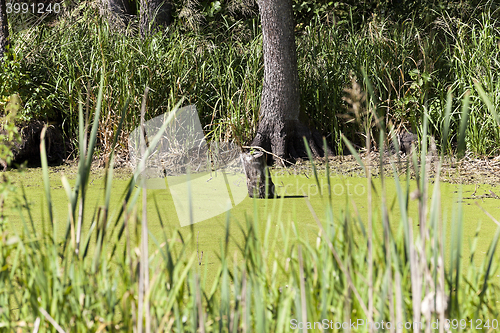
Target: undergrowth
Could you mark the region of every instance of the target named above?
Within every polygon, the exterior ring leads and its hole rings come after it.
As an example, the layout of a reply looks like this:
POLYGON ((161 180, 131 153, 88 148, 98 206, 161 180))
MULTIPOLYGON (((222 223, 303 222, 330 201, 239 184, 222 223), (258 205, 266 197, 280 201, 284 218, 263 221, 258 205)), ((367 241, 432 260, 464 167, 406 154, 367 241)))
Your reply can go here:
MULTIPOLYGON (((99 150, 109 155, 111 136, 119 121, 119 112, 130 97, 130 106, 124 120, 124 138, 118 141, 125 151, 126 134, 137 126, 141 95, 146 86, 151 87, 147 119, 168 111, 177 99, 184 98, 188 104, 196 104, 207 139, 235 140, 248 143, 256 133, 263 77, 262 38, 258 21, 255 17, 234 22, 221 21, 214 32, 208 29, 187 30, 181 20, 163 31, 144 40, 140 39, 133 24, 127 30, 111 28, 95 6, 81 6, 67 9, 65 14, 47 24, 28 25, 13 32, 13 53, 0 70, 0 98, 19 92, 23 105, 21 120, 39 119, 59 122, 69 138, 75 140, 78 121, 78 102, 88 101, 90 114, 96 105, 99 72, 105 72, 103 109, 98 140, 99 150)), ((488 1, 473 9, 468 17, 450 17, 446 11, 432 14, 437 18, 425 24, 416 19, 397 21, 374 16, 360 27, 349 16, 338 22, 326 22, 318 16, 306 25, 297 26, 297 46, 301 92, 301 108, 313 126, 320 130, 337 153, 347 152, 340 135, 346 135, 355 145, 364 146, 364 128, 360 127, 345 97, 353 76, 365 92, 369 89, 364 78, 364 70, 373 87, 373 102, 378 105, 388 130, 391 123, 398 132, 408 130, 422 136, 423 113, 430 114, 429 132, 439 143, 437 148, 450 152, 456 151, 461 102, 465 94, 470 94, 470 119, 465 138, 467 149, 478 156, 499 154, 500 134, 497 112, 500 94, 498 53, 500 44, 498 10, 488 1), (449 90, 452 94, 450 130, 444 142, 441 129, 449 90), (487 112, 476 87, 476 81, 493 103, 493 112, 487 112)), ((377 129, 373 128, 375 138, 377 129)))
MULTIPOLYGON (((495 254, 500 232, 498 228, 483 263, 474 262, 475 247, 479 239, 472 239, 471 258, 461 258, 463 215, 460 194, 451 221, 451 230, 446 230, 447 221, 441 215, 439 176, 435 179, 433 191, 429 192, 427 174, 431 159, 427 152, 427 140, 423 140, 420 156, 414 151, 410 165, 417 175, 418 190, 409 193, 410 179, 401 181, 395 168, 393 179, 381 174, 381 202, 373 201, 370 166, 364 164, 350 142, 343 136, 344 142, 366 173, 368 196, 367 204, 368 218, 364 221, 357 211, 332 209, 330 191, 324 193, 326 200, 322 211, 315 211, 309 203, 310 219, 317 223, 317 241, 309 243, 297 230, 297 220, 278 217, 276 221, 261 215, 262 200, 254 199, 254 212, 243 221, 234 221, 228 212, 225 234, 221 239, 220 263, 214 267, 200 260, 197 253, 188 249, 194 235, 183 238, 180 233, 163 230, 162 234, 149 234, 147 226, 149 216, 139 213, 141 191, 143 196, 142 211, 146 211, 145 189, 135 186, 144 161, 139 166, 122 197, 122 206, 111 207, 109 201, 113 177, 113 158, 107 165, 103 191, 104 204, 96 207, 85 199, 92 157, 95 153, 105 87, 103 74, 93 119, 88 125, 84 119, 84 108, 80 104, 78 131, 80 150, 78 178, 72 187, 63 175, 62 181, 68 197, 68 213, 66 221, 61 224, 53 216, 50 184, 44 140, 41 155, 46 206, 42 215, 43 228, 34 229, 34 212, 30 212, 26 197, 17 207, 24 226, 21 230, 10 230, 7 218, 0 214, 1 241, 0 246, 0 324, 6 330, 86 332, 90 330, 110 331, 201 332, 274 332, 297 331, 311 322, 314 331, 319 331, 318 322, 325 331, 341 331, 342 323, 355 323, 358 332, 371 331, 383 322, 418 330, 439 320, 441 327, 455 329, 486 324, 495 327, 499 309, 496 304, 500 287, 491 280, 498 270, 498 258, 495 254), (390 228, 384 183, 396 183, 400 219, 398 228, 390 228), (245 237, 234 254, 227 251, 232 228, 240 228, 245 237), (410 199, 418 202, 418 221, 411 221, 408 208, 410 199), (208 269, 217 271, 212 285, 207 285, 205 278, 208 269), (83 210, 94 210, 92 220, 84 220, 83 210), (58 227, 68 231, 63 239, 56 238, 58 227), (148 241, 156 245, 156 252, 148 252, 148 241), (451 247, 445 250, 445 240, 451 236, 451 247), (472 261, 467 269, 462 268, 464 259, 472 261), (382 228, 382 237, 377 236, 374 227, 382 228)), ((149 154, 178 108, 178 103, 160 130, 150 141, 149 154)), ((426 113, 422 129, 426 138, 430 117, 426 113)), ((380 137, 379 144, 384 144, 384 126, 379 122, 380 137)), ((124 122, 120 122, 112 140, 116 140, 124 122)), ((315 178, 319 185, 314 163, 310 160, 315 178)), ((128 112, 125 106, 120 114, 128 112)))

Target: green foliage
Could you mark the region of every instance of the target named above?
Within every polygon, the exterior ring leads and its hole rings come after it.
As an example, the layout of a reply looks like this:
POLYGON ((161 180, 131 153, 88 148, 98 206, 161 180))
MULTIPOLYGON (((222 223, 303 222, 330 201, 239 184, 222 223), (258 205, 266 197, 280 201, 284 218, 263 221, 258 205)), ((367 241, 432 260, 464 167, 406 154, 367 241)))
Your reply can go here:
POLYGON ((0 81, 0 90, 2 98, 4 98, 15 92, 18 92, 22 86, 24 86, 30 82, 29 76, 21 71, 21 66, 20 61, 10 60, 7 55, 1 64, 0 81))
MULTIPOLYGON (((444 314, 422 311, 421 301, 437 302, 435 294, 449 296, 447 319, 462 318, 466 321, 499 317, 499 309, 495 304, 500 289, 494 278, 499 268, 495 250, 500 234, 499 229, 483 262, 474 264, 475 244, 471 250, 472 258, 462 258, 463 216, 459 195, 451 222, 451 246, 445 249, 448 223, 441 215, 439 176, 435 180, 432 192, 428 187, 425 140, 420 158, 414 155, 413 167, 418 180, 416 200, 418 204, 418 229, 410 220, 410 179, 402 183, 394 167, 394 179, 381 178, 380 202, 368 199, 369 220, 365 220, 348 205, 335 212, 326 196, 320 215, 308 203, 316 237, 312 242, 298 231, 296 216, 279 213, 275 220, 262 206, 275 199, 254 200, 254 212, 242 221, 234 221, 229 214, 220 246, 220 261, 213 265, 199 259, 191 246, 194 236, 182 237, 181 233, 163 228, 162 232, 149 235, 149 240, 156 246, 155 251, 144 255, 139 235, 147 220, 139 218, 137 200, 143 190, 135 187, 136 172, 122 197, 123 204, 111 208, 109 199, 113 178, 113 163, 108 164, 103 190, 104 204, 93 207, 86 194, 104 92, 104 78, 102 76, 87 149, 80 149, 79 171, 75 184, 70 184, 63 176, 62 180, 68 199, 68 214, 62 225, 53 214, 46 156, 43 148, 41 154, 45 193, 45 205, 42 228, 34 228, 34 217, 25 194, 16 211, 22 218, 22 231, 8 230, 5 223, 0 223, 0 264, 0 300, 2 329, 13 330, 32 325, 39 320, 40 332, 53 331, 56 325, 65 331, 82 332, 99 330, 133 332, 138 326, 138 318, 147 318, 140 326, 149 325, 154 332, 224 332, 233 331, 285 332, 290 330, 293 318, 300 322, 330 320, 334 323, 360 320, 382 322, 445 322, 444 314), (142 304, 140 268, 148 262, 150 275, 145 300, 142 304), (235 256, 227 250, 233 230, 239 230, 244 234, 235 256), (399 206, 400 218, 395 229, 388 221, 389 204, 399 206), (387 202, 385 184, 394 181, 397 188, 395 203, 387 202), (206 284, 206 271, 216 271, 213 284, 206 284), (83 210, 94 210, 91 220, 83 219, 83 210), (136 312, 144 304, 148 304, 150 314, 136 312), (56 237, 59 228, 67 231, 67 237, 56 237), (471 264, 464 270, 463 260, 470 260, 471 264)), ((87 143, 83 111, 79 108, 80 145, 87 143)), ((369 175, 371 166, 365 164, 353 148, 352 152, 369 175)), ((426 134, 428 119, 421 128, 426 134)))
POLYGON ((51 92, 47 92, 43 83, 33 78, 33 76, 37 77, 46 69, 38 68, 36 69, 26 68, 26 59, 20 54, 13 53, 12 57, 8 55, 0 65, 0 99, 3 99, 14 94, 18 94, 23 99, 23 107, 19 110, 18 119, 22 121, 29 121, 34 118, 37 119, 54 119, 56 115, 52 102, 55 97, 51 92))
POLYGON ((498 119, 495 111, 491 112, 492 108, 498 109, 500 101, 500 63, 499 59, 500 53, 500 27, 497 21, 493 20, 491 12, 485 12, 477 21, 468 23, 464 22, 457 23, 453 28, 450 23, 448 32, 456 43, 452 53, 447 57, 455 70, 456 80, 454 85, 461 95, 466 91, 471 91, 471 109, 467 140, 467 145, 470 150, 483 155, 496 155, 500 153, 500 131, 498 119), (496 107, 487 107, 486 99, 496 107), (480 95, 480 90, 484 88, 484 95, 480 95))
POLYGON ((303 21, 307 18, 310 19, 318 16, 323 17, 329 13, 333 9, 338 7, 340 3, 329 0, 323 0, 314 2, 301 0, 294 0, 292 5, 295 17, 298 23, 306 23, 303 21))
MULTIPOLYGON (((108 121, 103 126, 115 126, 117 119, 116 111, 122 108, 128 96, 139 96, 148 85, 151 89, 147 118, 163 113, 171 107, 174 100, 186 96, 188 103, 196 104, 207 131, 233 139, 237 132, 241 140, 249 140, 256 120, 262 80, 260 40, 258 36, 246 42, 219 37, 215 42, 202 36, 177 30, 164 34, 160 33, 144 41, 137 37, 112 32, 107 24, 95 13, 86 20, 62 22, 60 27, 50 30, 30 31, 36 34, 41 34, 40 43, 34 46, 33 56, 37 60, 32 64, 25 64, 27 72, 36 73, 37 79, 45 83, 40 88, 40 93, 50 100, 59 113, 59 118, 65 120, 69 133, 75 133, 77 124, 77 111, 79 103, 89 102, 91 107, 95 104, 96 88, 95 77, 99 71, 105 70, 105 93, 103 108, 108 116, 101 121, 108 121), (82 99, 76 97, 82 91, 82 99)), ((131 110, 124 121, 128 130, 138 124, 139 100, 134 98, 131 102, 131 110)), ((107 138, 100 138, 102 143, 107 138)))
POLYGON ((4 99, 0 103, 1 110, 4 115, 0 121, 0 161, 5 169, 11 162, 14 156, 12 149, 15 144, 19 144, 22 141, 16 125, 19 112, 21 109, 21 102, 18 95, 14 94, 4 99))
MULTIPOLYGON (((196 104, 205 131, 209 138, 237 139, 246 144, 255 136, 263 77, 262 38, 252 3, 246 5, 240 1, 203 1, 199 5, 186 1, 174 2, 176 11, 190 7, 190 17, 203 17, 198 30, 192 31, 184 14, 179 14, 174 25, 143 41, 135 32, 134 22, 128 31, 113 30, 99 15, 96 8, 80 6, 49 28, 42 25, 18 32, 13 37, 17 60, 6 62, 0 73, 1 96, 19 93, 23 101, 22 119, 41 118, 63 122, 66 133, 75 139, 79 103, 89 104, 89 113, 95 105, 97 90, 96 74, 102 69, 106 71, 103 104, 105 112, 98 141, 103 152, 109 152, 110 134, 118 121, 118 112, 130 96, 140 96, 148 85, 151 89, 147 119, 167 111, 175 100, 185 97, 187 103, 196 104), (28 36, 37 36, 28 43, 28 36)), ((474 87, 474 80, 478 80, 495 107, 499 105, 498 63, 499 21, 492 2, 468 9, 472 14, 461 19, 458 9, 428 10, 414 13, 433 13, 431 22, 415 16, 399 20, 388 8, 398 3, 365 1, 355 4, 319 0, 315 2, 293 2, 297 13, 308 13, 297 28, 297 46, 302 108, 312 126, 317 127, 340 154, 345 148, 340 135, 345 135, 356 145, 363 146, 365 141, 359 133, 364 131, 351 112, 345 90, 351 86, 351 77, 357 78, 363 92, 368 90, 363 71, 372 83, 379 117, 388 127, 392 123, 398 131, 405 128, 421 135, 424 109, 428 111, 430 124, 429 131, 439 142, 447 142, 450 153, 456 146, 462 96, 471 91, 471 122, 465 136, 468 150, 479 155, 497 154, 500 144, 499 131, 491 112, 487 112, 474 87), (453 95, 450 116, 450 130, 445 141, 441 131, 450 88, 453 95), (356 18, 365 11, 385 11, 386 15, 367 15, 356 18)), ((140 100, 131 97, 130 108, 124 123, 126 132, 138 124, 140 100)), ((441 7, 440 2, 420 1, 416 5, 432 8, 441 7)), ((370 105, 362 102, 362 114, 369 115, 370 105)))
POLYGON ((217 14, 221 12, 222 8, 221 2, 219 1, 205 1, 203 5, 204 5, 204 9, 203 12, 205 16, 205 17, 212 18, 216 16, 217 14))
POLYGON ((375 18, 384 20, 388 19, 394 22, 401 23, 409 19, 415 21, 418 26, 424 27, 428 25, 443 14, 462 20, 467 20, 479 10, 484 8, 488 8, 494 13, 499 6, 493 1, 489 0, 481 0, 465 1, 455 0, 451 1, 435 0, 363 0, 359 1, 353 0, 336 1, 332 0, 315 0, 311 1, 297 0, 293 0, 293 6, 296 22, 300 25, 309 25, 312 20, 316 17, 320 17, 323 23, 329 23, 333 22, 337 23, 350 22, 356 31, 364 28, 366 24, 375 18))

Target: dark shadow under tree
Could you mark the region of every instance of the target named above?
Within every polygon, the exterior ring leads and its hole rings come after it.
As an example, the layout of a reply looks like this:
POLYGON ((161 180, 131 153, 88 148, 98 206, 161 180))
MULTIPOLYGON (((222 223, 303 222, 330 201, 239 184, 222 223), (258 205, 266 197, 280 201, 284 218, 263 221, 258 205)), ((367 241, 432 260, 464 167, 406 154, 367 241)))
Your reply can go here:
POLYGON ((144 38, 151 33, 155 33, 162 27, 166 27, 172 23, 172 12, 173 8, 171 3, 165 0, 140 0, 140 29, 141 37, 144 38))
POLYGON ((135 13, 134 12, 132 4, 127 0, 104 0, 105 7, 107 6, 106 10, 109 11, 109 18, 115 27, 117 25, 119 26, 123 24, 126 26, 135 13))

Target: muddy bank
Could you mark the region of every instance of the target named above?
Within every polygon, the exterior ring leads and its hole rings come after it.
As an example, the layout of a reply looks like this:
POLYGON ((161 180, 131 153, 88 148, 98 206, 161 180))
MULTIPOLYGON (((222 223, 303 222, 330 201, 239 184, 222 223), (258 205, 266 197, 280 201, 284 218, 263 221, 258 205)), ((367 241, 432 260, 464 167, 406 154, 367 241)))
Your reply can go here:
MULTIPOLYGON (((496 185, 500 184, 500 156, 492 158, 478 158, 468 154, 463 158, 459 160, 452 157, 445 157, 441 166, 440 177, 440 181, 455 184, 485 184, 496 185)), ((370 170, 373 177, 378 178, 382 169, 385 176, 392 177, 395 169, 400 176, 406 175, 406 170, 409 170, 411 179, 415 179, 415 173, 411 159, 407 155, 399 158, 395 155, 384 157, 382 168, 380 167, 379 155, 376 151, 369 154, 363 153, 361 156, 363 162, 370 170)), ((361 177, 366 177, 365 172, 352 155, 345 156, 333 156, 328 159, 328 163, 331 175, 337 175, 361 177)), ((272 169, 283 173, 298 174, 304 174, 312 178, 313 176, 310 160, 302 160, 286 168, 278 167, 272 169)), ((428 157, 428 177, 431 182, 435 179, 439 160, 439 157, 428 157)), ((325 159, 316 159, 314 163, 318 171, 323 174, 326 172, 326 163, 325 159)))

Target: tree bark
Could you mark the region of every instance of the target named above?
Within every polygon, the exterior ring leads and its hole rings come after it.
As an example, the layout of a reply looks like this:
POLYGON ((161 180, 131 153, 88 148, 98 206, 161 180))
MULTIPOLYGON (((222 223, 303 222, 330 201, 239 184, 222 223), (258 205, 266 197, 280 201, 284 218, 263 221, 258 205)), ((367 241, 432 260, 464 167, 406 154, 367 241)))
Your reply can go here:
POLYGON ((172 23, 172 4, 165 0, 140 0, 140 29, 141 37, 144 38, 151 33, 156 33, 161 26, 166 27, 172 23))
POLYGON ((260 198, 273 198, 275 194, 275 187, 272 181, 270 173, 266 166, 266 159, 264 153, 260 152, 246 153, 242 154, 241 158, 247 180, 248 193, 251 198, 255 197, 260 198), (267 185, 267 191, 266 188, 266 183, 267 185))
POLYGON ((251 145, 261 147, 284 159, 295 159, 299 157, 308 157, 302 137, 305 137, 314 156, 319 156, 323 155, 321 135, 315 131, 311 132, 305 121, 306 117, 300 113, 300 97, 297 58, 294 30, 294 23, 292 5, 292 0, 259 0, 258 3, 261 20, 263 36, 264 80, 257 133, 251 145))
POLYGON ((3 58, 6 51, 6 49, 9 43, 9 35, 7 17, 6 8, 6 4, 5 0, 0 0, 0 63, 3 62, 3 58))

